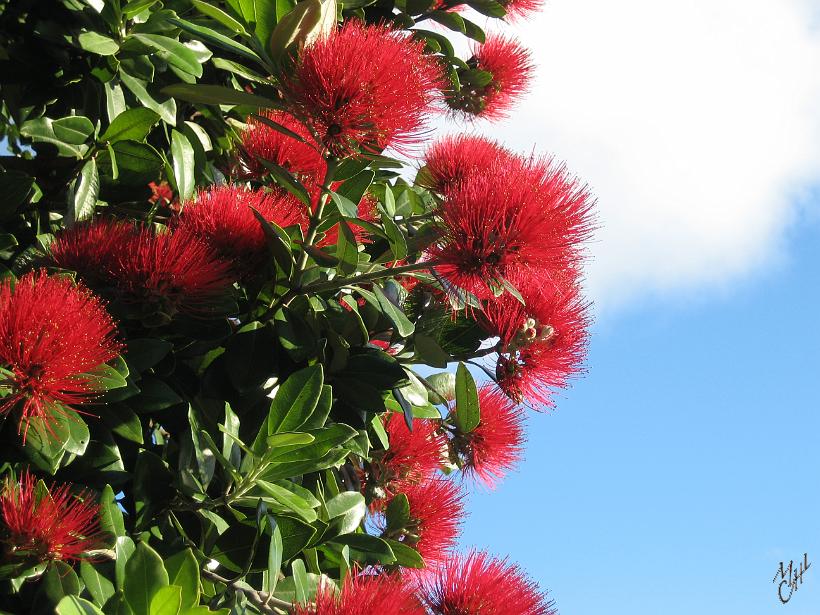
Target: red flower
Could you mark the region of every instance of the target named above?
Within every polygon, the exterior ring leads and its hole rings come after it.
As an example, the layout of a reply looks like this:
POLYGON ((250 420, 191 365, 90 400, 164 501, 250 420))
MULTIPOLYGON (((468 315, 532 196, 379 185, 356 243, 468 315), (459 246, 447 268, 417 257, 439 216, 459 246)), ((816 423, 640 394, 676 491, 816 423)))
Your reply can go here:
POLYGON ((501 289, 504 279, 516 277, 524 287, 542 285, 556 273, 574 265, 580 258, 580 245, 589 235, 592 229, 591 210, 593 202, 587 189, 569 176, 564 167, 549 160, 508 159, 494 164, 484 172, 470 175, 445 191, 440 213, 442 224, 441 239, 427 250, 432 259, 439 263, 435 270, 451 283, 482 298, 490 297, 501 289))
POLYGON ((506 560, 498 559, 482 552, 473 552, 466 556, 455 557, 439 568, 435 576, 424 577, 421 582, 421 596, 431 615, 554 615, 553 603, 522 571, 517 565, 508 564, 506 560))
POLYGON ((515 22, 527 17, 541 10, 545 0, 500 0, 500 2, 507 12, 506 19, 511 22, 515 22))
POLYGON ((320 587, 312 604, 296 604, 295 615, 425 615, 425 611, 404 580, 398 575, 357 575, 349 574, 338 593, 328 586, 320 587))
POLYGON ((266 110, 259 114, 282 126, 301 137, 303 141, 298 140, 253 117, 247 118, 247 127, 241 136, 241 145, 238 156, 246 177, 260 177, 268 173, 264 165, 259 162, 260 158, 274 163, 286 169, 310 187, 323 180, 326 170, 326 163, 313 144, 314 139, 305 126, 290 114, 282 111, 266 110))
POLYGON ((489 35, 485 43, 475 48, 473 57, 466 63, 472 68, 489 73, 492 78, 485 84, 475 83, 463 69, 460 74, 464 77, 461 89, 448 91, 446 97, 447 104, 453 109, 479 117, 493 120, 505 117, 518 98, 527 90, 534 71, 530 51, 513 39, 498 35, 489 35))
POLYGON ((349 21, 344 26, 300 51, 293 75, 283 80, 284 89, 301 114, 306 117, 329 151, 339 157, 357 153, 361 149, 378 153, 387 146, 401 147, 415 144, 421 137, 425 116, 432 111, 442 80, 442 71, 434 58, 423 53, 424 43, 385 26, 365 25, 357 21, 349 21))
POLYGON ((424 185, 438 192, 443 192, 449 187, 471 174, 485 172, 495 163, 500 160, 513 159, 514 155, 508 150, 496 142, 479 136, 459 134, 447 136, 433 144, 427 152, 425 168, 421 174, 424 185))
POLYGON ((147 228, 137 229, 130 224, 98 221, 76 227, 59 235, 50 247, 50 262, 56 266, 74 270, 90 286, 99 292, 110 295, 118 308, 127 308, 129 317, 158 319, 163 322, 181 313, 197 316, 213 315, 220 312, 233 280, 230 274, 231 266, 213 256, 210 247, 188 233, 183 231, 159 233, 147 228), (96 241, 103 237, 99 251, 96 241))
MULTIPOLYGON (((518 464, 522 455, 525 438, 522 413, 510 399, 496 389, 485 386, 478 390, 480 405, 480 422, 472 432, 464 434, 455 430, 451 442, 466 474, 475 478, 492 489, 504 475, 518 464)), ((453 412, 457 412, 457 408, 453 407, 453 412)))
POLYGON ((38 561, 88 559, 83 553, 98 547, 101 541, 99 525, 99 506, 93 501, 91 491, 84 490, 76 494, 70 493, 68 484, 57 487, 54 483, 46 494, 38 490, 36 479, 27 470, 21 474, 17 485, 7 480, 0 499, 0 509, 8 532, 4 540, 7 553, 24 558, 34 558, 38 561))
POLYGON ((238 186, 221 185, 200 192, 195 201, 187 202, 177 220, 177 229, 191 234, 202 240, 221 258, 230 263, 235 273, 242 278, 247 278, 259 272, 264 266, 268 255, 267 240, 261 224, 254 214, 252 208, 266 219, 282 227, 307 224, 307 212, 305 206, 289 196, 250 190, 238 186))
POLYGON ((529 287, 521 292, 526 306, 507 294, 487 303, 480 318, 487 331, 500 337, 501 351, 496 368, 498 385, 515 402, 526 400, 533 404, 554 405, 551 400, 553 389, 566 387, 570 378, 578 373, 585 357, 588 337, 587 330, 589 325, 588 304, 582 297, 574 281, 561 281, 556 278, 552 283, 545 283, 541 288, 529 287))
POLYGON ((457 484, 450 480, 434 478, 420 483, 407 483, 403 485, 402 492, 408 499, 410 523, 403 529, 381 534, 385 537, 401 541, 416 549, 428 567, 435 567, 443 562, 456 543, 464 513, 463 494, 457 484))
POLYGON ((115 325, 99 299, 82 286, 75 286, 68 278, 47 276, 43 270, 26 274, 13 285, 7 280, 0 285, 0 367, 2 371, 0 386, 10 392, 0 400, 0 414, 6 414, 18 406, 21 410, 19 428, 23 433, 24 443, 32 418, 41 419, 47 430, 51 431, 50 422, 55 414, 67 414, 63 405, 82 405, 94 398, 95 380, 88 372, 117 356, 122 347, 115 339, 115 325))
POLYGON ((446 437, 438 431, 437 424, 430 420, 422 419, 414 419, 412 432, 408 428, 402 415, 390 412, 382 419, 389 439, 389 448, 373 460, 370 467, 370 486, 380 486, 389 495, 401 490, 406 483, 418 482, 430 477, 442 466, 447 445, 446 437))

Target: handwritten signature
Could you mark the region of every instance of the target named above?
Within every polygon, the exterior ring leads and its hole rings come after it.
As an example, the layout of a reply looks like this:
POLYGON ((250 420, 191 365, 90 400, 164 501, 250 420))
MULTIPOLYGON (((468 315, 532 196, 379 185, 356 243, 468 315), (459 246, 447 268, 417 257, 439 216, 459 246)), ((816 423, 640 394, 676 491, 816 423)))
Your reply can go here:
POLYGON ((805 552, 803 562, 799 562, 799 566, 795 567, 794 560, 789 561, 788 567, 785 567, 784 562, 780 561, 779 568, 774 577, 772 583, 779 584, 777 591, 778 597, 783 604, 787 604, 793 595, 803 583, 803 574, 810 568, 811 564, 809 561, 805 552))

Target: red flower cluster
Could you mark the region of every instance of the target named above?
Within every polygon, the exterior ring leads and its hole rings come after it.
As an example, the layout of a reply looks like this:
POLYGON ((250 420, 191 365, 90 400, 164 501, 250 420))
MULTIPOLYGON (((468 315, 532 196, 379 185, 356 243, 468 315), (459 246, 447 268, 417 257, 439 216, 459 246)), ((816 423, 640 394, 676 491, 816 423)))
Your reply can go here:
POLYGON ((430 615, 554 615, 553 603, 539 589, 535 583, 526 577, 519 567, 480 552, 474 552, 468 555, 454 558, 441 567, 435 576, 421 577, 419 593, 430 615))
POLYGON ((423 608, 401 577, 394 575, 354 575, 350 573, 338 593, 328 586, 320 587, 312 604, 296 605, 295 615, 425 615, 423 608))
POLYGON ((126 310, 129 317, 160 317, 163 322, 180 313, 196 316, 208 316, 217 313, 233 281, 230 264, 216 258, 207 244, 183 231, 159 233, 147 228, 139 229, 131 224, 100 220, 63 231, 50 246, 48 260, 51 265, 75 271, 88 286, 104 295, 112 297, 112 305, 126 310))
POLYGON ((98 298, 81 286, 76 286, 67 278, 47 276, 43 271, 27 273, 13 285, 7 280, 0 286, 0 386, 11 390, 0 402, 0 414, 6 414, 18 407, 22 410, 19 426, 25 440, 32 419, 41 419, 46 429, 50 430, 49 419, 55 414, 65 414, 64 405, 81 405, 93 399, 95 379, 88 372, 116 357, 122 348, 115 338, 115 325, 98 298))
POLYGON ((590 212, 593 202, 586 188, 569 176, 565 168, 551 161, 505 156, 481 172, 469 173, 459 182, 447 188, 439 212, 442 223, 442 238, 428 250, 431 258, 438 263, 437 272, 456 286, 486 300, 501 291, 505 281, 515 277, 525 288, 545 284, 558 272, 574 266, 580 259, 579 245, 589 236, 592 226, 590 212))
POLYGON ((354 154, 361 150, 378 152, 389 146, 401 148, 414 144, 420 137, 426 115, 432 112, 442 80, 442 72, 435 58, 423 53, 424 43, 386 26, 365 25, 357 21, 349 21, 339 29, 301 50, 293 74, 283 79, 283 89, 300 114, 306 118, 331 154, 339 157, 354 154))
POLYGON ((526 306, 508 294, 487 303, 480 318, 486 329, 500 338, 500 352, 496 372, 498 384, 507 395, 519 402, 526 400, 548 406, 553 405, 551 400, 553 389, 567 387, 569 378, 579 370, 586 353, 587 331, 589 325, 588 304, 583 299, 574 280, 563 282, 555 280, 540 287, 520 285, 526 306))
POLYGON ((507 12, 506 17, 508 21, 514 22, 526 18, 539 11, 543 6, 545 0, 500 0, 500 4, 504 7, 507 12))
MULTIPOLYGON (((446 437, 438 431, 438 425, 431 420, 417 419, 413 420, 413 431, 409 430, 401 414, 391 412, 382 420, 389 439, 389 448, 382 454, 371 461, 365 489, 380 489, 384 496, 389 496, 404 489, 405 485, 422 481, 431 477, 443 465, 447 442, 446 437)), ((384 500, 376 500, 373 504, 375 508, 383 508, 384 500)))
POLYGON ((475 79, 474 73, 463 70, 459 72, 461 84, 460 90, 449 90, 446 95, 447 104, 453 109, 475 116, 492 120, 503 118, 521 95, 527 90, 534 71, 530 52, 513 39, 498 35, 490 35, 485 43, 476 47, 473 56, 467 63, 470 68, 490 74, 486 79, 475 79))
POLYGON ((446 136, 432 145, 427 151, 425 164, 416 181, 439 193, 443 193, 450 187, 458 183, 470 175, 483 172, 500 160, 510 159, 515 156, 507 149, 496 142, 480 136, 459 134, 446 136))
POLYGON ((305 206, 290 196, 251 190, 233 185, 213 186, 199 193, 195 201, 187 202, 174 223, 178 232, 188 233, 202 240, 222 259, 230 263, 233 271, 239 278, 246 279, 257 274, 264 265, 268 254, 266 237, 261 223, 253 213, 254 209, 266 219, 284 228, 293 225, 305 226, 307 222, 307 212, 305 206))
POLYGON ((83 553, 98 547, 101 541, 99 525, 99 506, 94 502, 92 492, 85 490, 72 495, 68 485, 52 485, 48 492, 38 491, 36 479, 26 470, 21 475, 16 485, 7 480, 0 499, 0 509, 7 532, 3 540, 6 544, 6 552, 15 557, 36 559, 37 561, 86 559, 83 553))
POLYGON ((385 537, 397 539, 415 548, 425 561, 426 566, 434 568, 443 563, 456 544, 464 512, 463 494, 458 485, 452 481, 440 478, 432 478, 420 483, 408 483, 403 486, 402 493, 408 498, 410 523, 398 535, 385 537))
POLYGON ((326 171, 326 163, 317 149, 312 144, 315 140, 305 126, 290 114, 282 111, 267 110, 259 112, 261 116, 299 136, 302 140, 297 139, 254 117, 247 118, 247 127, 241 134, 241 145, 238 154, 240 165, 240 175, 251 178, 258 178, 266 174, 267 170, 259 159, 270 161, 290 172, 310 188, 322 181, 326 171))
MULTIPOLYGON (((513 469, 521 459, 525 437, 523 422, 523 414, 507 396, 492 387, 482 386, 478 392, 480 407, 480 423, 471 433, 461 433, 457 429, 453 431, 451 445, 460 462, 463 471, 492 489, 507 472, 513 469)), ((459 409, 454 406, 451 412, 456 413, 459 409)))

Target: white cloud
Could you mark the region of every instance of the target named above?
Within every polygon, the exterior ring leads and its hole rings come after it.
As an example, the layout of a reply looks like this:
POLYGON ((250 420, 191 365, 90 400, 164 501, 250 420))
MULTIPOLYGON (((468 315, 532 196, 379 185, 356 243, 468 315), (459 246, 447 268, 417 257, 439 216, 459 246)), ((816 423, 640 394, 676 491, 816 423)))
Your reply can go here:
POLYGON ((513 28, 534 51, 540 68, 533 90, 508 121, 475 128, 521 150, 552 151, 591 184, 599 199, 601 224, 588 273, 590 291, 602 309, 648 294, 685 291, 724 283, 754 271, 777 254, 784 229, 795 216, 797 192, 820 177, 820 32, 815 31, 817 12, 809 0, 701 0, 690 2, 663 0, 551 0, 537 20, 513 28))

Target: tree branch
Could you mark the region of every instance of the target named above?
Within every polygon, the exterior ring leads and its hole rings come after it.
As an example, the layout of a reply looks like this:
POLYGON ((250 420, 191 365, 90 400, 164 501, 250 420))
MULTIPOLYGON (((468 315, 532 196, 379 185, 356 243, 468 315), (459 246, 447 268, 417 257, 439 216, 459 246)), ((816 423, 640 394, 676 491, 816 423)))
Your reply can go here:
POLYGON ((231 581, 207 569, 202 569, 202 576, 213 582, 221 583, 235 592, 242 592, 251 603, 264 615, 281 615, 282 612, 293 613, 295 609, 293 604, 277 598, 270 594, 251 588, 242 582, 236 581, 231 581))

